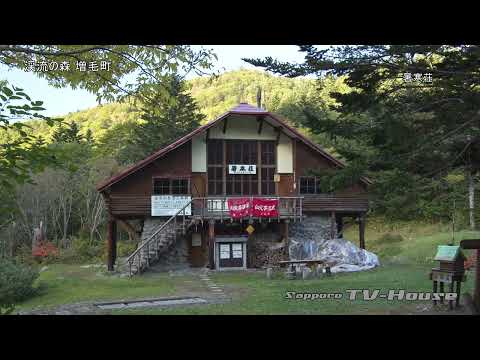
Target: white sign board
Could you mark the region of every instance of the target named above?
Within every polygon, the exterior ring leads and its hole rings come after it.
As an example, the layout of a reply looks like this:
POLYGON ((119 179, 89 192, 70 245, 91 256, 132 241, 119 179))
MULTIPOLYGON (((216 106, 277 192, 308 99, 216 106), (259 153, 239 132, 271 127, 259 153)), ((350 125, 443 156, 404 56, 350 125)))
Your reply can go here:
MULTIPOLYGON (((171 216, 176 214, 187 203, 191 200, 191 196, 185 196, 163 195, 156 195, 151 197, 151 216, 171 216)), ((185 209, 185 215, 191 215, 191 203, 185 209)), ((182 211, 179 216, 183 215, 182 211)))
POLYGON ((252 174, 256 174, 256 165, 240 164, 229 164, 229 174, 248 174, 246 175, 252 174))

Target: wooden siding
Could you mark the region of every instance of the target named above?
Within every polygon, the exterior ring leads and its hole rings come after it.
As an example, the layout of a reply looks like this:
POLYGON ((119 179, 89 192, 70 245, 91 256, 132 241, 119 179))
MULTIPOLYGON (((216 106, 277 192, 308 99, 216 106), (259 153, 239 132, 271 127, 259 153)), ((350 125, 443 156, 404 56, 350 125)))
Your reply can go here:
POLYGON ((305 195, 303 202, 303 209, 305 213, 312 212, 330 211, 341 212, 366 212, 368 209, 368 198, 361 196, 340 196, 318 195, 305 195))
MULTIPOLYGON (((336 167, 329 161, 304 144, 303 142, 297 141, 295 148, 295 176, 297 183, 297 191, 300 196, 298 183, 300 177, 308 175, 308 170, 312 169, 316 170, 329 169, 336 169, 336 167)), ((349 188, 337 192, 335 195, 342 196, 350 196, 365 194, 366 192, 365 184, 358 183, 349 188)))
POLYGON ((110 192, 113 195, 126 195, 147 196, 151 196, 153 191, 153 177, 191 177, 191 142, 188 142, 167 154, 163 157, 156 160, 123 179, 119 182, 112 185, 110 192))

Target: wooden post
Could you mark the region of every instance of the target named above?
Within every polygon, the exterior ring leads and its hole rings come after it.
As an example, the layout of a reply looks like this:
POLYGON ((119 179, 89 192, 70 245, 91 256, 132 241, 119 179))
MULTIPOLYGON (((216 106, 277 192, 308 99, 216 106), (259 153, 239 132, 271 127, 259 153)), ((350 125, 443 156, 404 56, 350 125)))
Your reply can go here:
POLYGON ((339 238, 343 238, 343 217, 338 215, 337 215, 336 219, 337 227, 337 237, 339 238))
POLYGON ((361 249, 365 249, 365 218, 364 214, 361 214, 359 218, 359 244, 361 249))
POLYGON ((335 238, 336 226, 336 219, 335 212, 331 212, 331 225, 330 234, 330 238, 333 239, 335 238))
POLYGON ((208 235, 209 253, 208 251, 209 257, 209 268, 213 270, 215 267, 215 253, 214 249, 215 241, 215 221, 213 220, 209 220, 208 225, 208 235))
POLYGON ((475 285, 473 297, 473 303, 475 307, 476 313, 480 313, 480 239, 470 239, 466 240, 462 240, 459 245, 464 249, 476 249, 476 268, 475 270, 476 274, 475 281, 475 285))
POLYGON ((115 266, 117 257, 117 223, 115 219, 113 219, 112 222, 112 246, 113 244, 112 252, 113 266, 115 266))
POLYGON ((285 260, 289 260, 290 259, 289 254, 289 240, 288 235, 289 219, 285 219, 283 223, 282 222, 281 234, 285 242, 286 249, 286 253, 287 259, 285 260))
POLYGON ((114 271, 114 259, 115 253, 114 255, 115 239, 116 236, 115 231, 115 220, 111 216, 108 221, 107 228, 107 265, 108 271, 114 271))
POLYGON ((479 312, 480 314, 480 249, 477 248, 476 253, 476 271, 475 284, 473 300, 478 314, 479 312))

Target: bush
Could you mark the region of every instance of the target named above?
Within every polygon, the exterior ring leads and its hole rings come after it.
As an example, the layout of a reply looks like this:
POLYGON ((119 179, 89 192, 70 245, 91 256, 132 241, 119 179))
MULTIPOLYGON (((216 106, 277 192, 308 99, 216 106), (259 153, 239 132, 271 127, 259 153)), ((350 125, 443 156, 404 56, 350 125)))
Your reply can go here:
POLYGON ((400 242, 404 241, 404 237, 402 235, 393 233, 387 233, 383 235, 376 241, 379 243, 387 243, 385 244, 400 242))
POLYGON ((137 245, 135 242, 127 241, 129 242, 123 241, 119 241, 117 244, 117 256, 120 257, 124 257, 128 256, 137 249, 137 245))
POLYGON ((101 258, 103 254, 103 243, 96 241, 92 242, 88 239, 82 237, 78 237, 73 239, 72 244, 73 249, 78 258, 85 261, 101 258))
POLYGON ((2 258, 0 261, 0 314, 9 314, 14 310, 15 304, 35 294, 36 290, 33 285, 39 274, 38 269, 21 263, 17 261, 2 258))
POLYGON ((53 261, 58 257, 59 253, 58 249, 53 243, 49 242, 43 242, 34 247, 32 251, 32 255, 36 261, 49 263, 53 261))

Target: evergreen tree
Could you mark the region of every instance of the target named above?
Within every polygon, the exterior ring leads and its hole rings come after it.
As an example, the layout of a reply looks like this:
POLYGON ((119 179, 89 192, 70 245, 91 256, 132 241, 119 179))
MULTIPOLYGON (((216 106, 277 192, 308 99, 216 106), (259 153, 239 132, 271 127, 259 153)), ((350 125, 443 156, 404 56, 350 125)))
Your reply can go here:
POLYGON ((133 129, 131 139, 120 154, 120 162, 127 162, 138 161, 198 127, 204 118, 204 114, 200 113, 194 100, 186 91, 185 83, 177 76, 172 76, 168 84, 169 96, 165 97, 163 93, 159 93, 150 100, 144 103, 141 109, 141 123, 133 129))
POLYGON ((66 126, 60 125, 55 131, 52 136, 54 142, 61 143, 75 143, 73 142, 80 143, 85 138, 80 134, 80 130, 76 122, 71 122, 66 126))
MULTIPOLYGON (((300 46, 305 55, 305 62, 301 64, 281 63, 271 58, 261 59, 244 59, 250 63, 289 77, 314 75, 322 80, 326 75, 347 77, 345 83, 350 87, 350 91, 331 94, 341 106, 329 106, 335 114, 306 108, 304 125, 317 134, 327 134, 334 142, 335 149, 350 164, 363 164, 363 171, 368 173, 380 186, 379 197, 381 201, 392 198, 389 208, 394 212, 401 208, 411 208, 438 198, 446 191, 453 191, 452 187, 439 186, 447 173, 465 167, 468 160, 466 154, 473 158, 478 157, 471 152, 476 148, 472 146, 480 134, 480 89, 478 85, 480 78, 480 46, 414 45, 369 45, 365 46, 339 46, 319 51, 315 46, 300 46)), ((470 170, 476 172, 475 166, 468 166, 470 170)), ((345 170, 348 177, 352 172, 345 170)))

